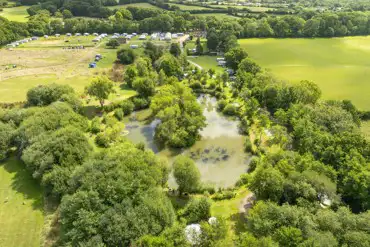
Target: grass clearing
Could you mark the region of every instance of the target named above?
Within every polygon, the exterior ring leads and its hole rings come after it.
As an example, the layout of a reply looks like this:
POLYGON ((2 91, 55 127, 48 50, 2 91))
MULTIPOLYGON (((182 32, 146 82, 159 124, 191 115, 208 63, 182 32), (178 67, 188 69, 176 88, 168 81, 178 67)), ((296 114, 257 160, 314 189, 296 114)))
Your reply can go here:
POLYGON ((27 22, 29 14, 28 16, 27 9, 31 6, 18 6, 20 7, 4 8, 2 12, 0 12, 0 16, 4 17, 11 21, 23 22, 27 22))
POLYGON ((310 80, 318 84, 322 90, 324 99, 332 99, 336 100, 349 99, 360 109, 365 110, 370 110, 370 98, 368 97, 370 90, 370 36, 365 37, 326 38, 320 39, 243 39, 238 42, 244 47, 251 57, 264 67, 272 71, 280 79, 296 82, 303 80, 310 80))
MULTIPOLYGON (((0 49, 0 86, 0 96, 1 102, 12 102, 25 100, 27 91, 31 88, 41 84, 55 83, 71 85, 78 93, 83 93, 85 86, 89 84, 92 78, 102 73, 108 74, 116 58, 117 49, 106 49, 104 43, 93 46, 92 42, 93 36, 85 37, 73 37, 69 38, 70 42, 65 43, 66 38, 63 36, 59 38, 51 38, 47 39, 41 38, 37 41, 28 43, 12 50, 0 49), (97 68, 93 69, 88 68, 88 64, 93 61, 96 54, 103 54, 103 59, 97 63, 97 68), (78 50, 62 49, 62 47, 78 44, 90 45, 93 47, 88 47, 78 50), (12 68, 13 63, 18 67, 12 68), (76 42, 78 38, 81 42, 76 42)), ((133 90, 122 89, 117 84, 116 89, 117 93, 111 96, 110 100, 114 100, 128 97, 134 94, 133 90)))
POLYGON ((215 69, 216 72, 222 72, 225 70, 224 68, 217 65, 216 56, 195 56, 193 57, 188 57, 188 60, 193 62, 201 66, 203 69, 208 70, 211 68, 215 69))
POLYGON ((43 193, 41 188, 26 169, 22 163, 14 157, 0 163, 0 246, 9 247, 39 247, 40 245, 42 230, 44 224, 43 205, 43 193))

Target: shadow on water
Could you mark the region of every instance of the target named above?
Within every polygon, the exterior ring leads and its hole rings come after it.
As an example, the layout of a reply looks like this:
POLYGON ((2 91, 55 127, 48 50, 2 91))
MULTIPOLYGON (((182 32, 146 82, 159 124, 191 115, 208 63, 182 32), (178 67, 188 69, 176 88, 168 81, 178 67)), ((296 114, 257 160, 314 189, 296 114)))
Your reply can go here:
POLYGON ((16 157, 12 157, 0 162, 0 166, 4 167, 5 170, 12 175, 11 187, 13 190, 24 195, 27 200, 32 200, 32 205, 33 209, 38 210, 43 210, 43 194, 42 189, 36 180, 32 177, 30 172, 26 168, 22 161, 18 160, 16 157))

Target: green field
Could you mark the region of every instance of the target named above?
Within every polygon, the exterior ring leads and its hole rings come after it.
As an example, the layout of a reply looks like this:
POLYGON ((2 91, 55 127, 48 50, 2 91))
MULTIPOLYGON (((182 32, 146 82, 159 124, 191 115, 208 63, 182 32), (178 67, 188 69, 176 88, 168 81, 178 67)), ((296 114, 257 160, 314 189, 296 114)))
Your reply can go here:
POLYGON ((180 10, 202 10, 207 9, 207 8, 200 6, 195 6, 180 4, 175 4, 171 3, 170 5, 172 6, 176 6, 180 8, 180 10))
POLYGON ((27 10, 30 7, 28 6, 18 6, 20 7, 4 8, 2 12, 0 12, 0 16, 4 17, 11 21, 26 22, 27 22, 28 18, 27 20, 28 15, 27 10))
POLYGON ((251 57, 264 67, 272 71, 278 78, 295 82, 302 80, 309 80, 313 81, 319 85, 323 93, 323 98, 336 100, 349 99, 360 109, 365 110, 370 110, 370 36, 365 37, 353 37, 322 39, 244 39, 239 41, 242 47, 245 48, 251 57))
POLYGON ((265 12, 269 10, 273 10, 273 8, 263 7, 246 6, 230 5, 210 5, 211 7, 224 8, 226 9, 230 7, 230 8, 243 9, 248 9, 254 12, 265 12))
POLYGON ((129 7, 133 7, 148 8, 161 9, 156 6, 152 5, 148 3, 134 3, 130 4, 126 4, 122 5, 110 6, 107 8, 112 9, 116 9, 129 7))
POLYGON ((231 19, 235 19, 239 18, 239 17, 226 14, 222 13, 201 13, 197 14, 192 14, 196 16, 209 17, 207 16, 211 17, 215 17, 219 19, 227 18, 231 19))
POLYGON ((33 179, 22 163, 14 158, 10 159, 0 163, 0 247, 39 247, 41 241, 42 229, 44 224, 43 203, 43 194, 41 189, 37 182, 33 179))
POLYGON ((217 65, 216 56, 199 56, 195 57, 188 57, 188 60, 193 62, 201 66, 203 69, 208 70, 208 69, 212 68, 216 70, 216 72, 223 72, 224 70, 224 68, 217 65))
MULTIPOLYGON (((113 64, 116 59, 116 49, 105 49, 105 41, 96 45, 91 42, 94 36, 82 37, 71 37, 67 39, 71 42, 65 43, 66 37, 62 36, 58 38, 50 37, 48 39, 40 38, 39 40, 27 43, 11 50, 4 49, 0 49, 0 102, 13 102, 25 100, 27 91, 31 88, 41 84, 56 83, 71 85, 78 93, 83 93, 85 86, 89 84, 93 77, 102 73, 109 74, 113 64), (88 68, 88 64, 94 60, 95 54, 99 54, 103 55, 103 59, 97 63, 97 68, 93 69, 88 68), (91 46, 81 50, 62 49, 63 47, 78 45, 91 46), (18 67, 12 68, 13 63, 18 67)), ((116 93, 111 95, 110 100, 119 100, 133 95, 136 91, 123 89, 119 87, 119 83, 116 84, 116 93)))

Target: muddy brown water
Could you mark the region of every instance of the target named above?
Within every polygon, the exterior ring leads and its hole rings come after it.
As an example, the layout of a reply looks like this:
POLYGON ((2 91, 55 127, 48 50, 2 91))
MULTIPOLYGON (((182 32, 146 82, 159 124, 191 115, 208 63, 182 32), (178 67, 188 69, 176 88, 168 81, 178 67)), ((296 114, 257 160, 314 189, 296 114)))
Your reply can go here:
MULTIPOLYGON (((159 120, 155 120, 150 123, 143 121, 139 121, 142 115, 148 115, 148 110, 136 112, 124 120, 127 129, 130 132, 125 136, 134 143, 142 142, 149 148, 153 150, 158 156, 167 158, 171 165, 174 158, 178 155, 186 155, 192 158, 195 162, 199 169, 201 176, 203 182, 215 185, 217 187, 226 187, 233 186, 240 176, 247 171, 250 158, 243 150, 244 138, 238 131, 238 121, 224 116, 216 110, 217 102, 215 98, 205 95, 201 95, 198 100, 204 108, 203 113, 206 118, 207 126, 200 131, 201 139, 195 143, 192 147, 184 149, 176 149, 162 148, 154 142, 155 126, 161 122, 159 120)), ((172 175, 169 177, 169 185, 176 188, 176 184, 172 175)))

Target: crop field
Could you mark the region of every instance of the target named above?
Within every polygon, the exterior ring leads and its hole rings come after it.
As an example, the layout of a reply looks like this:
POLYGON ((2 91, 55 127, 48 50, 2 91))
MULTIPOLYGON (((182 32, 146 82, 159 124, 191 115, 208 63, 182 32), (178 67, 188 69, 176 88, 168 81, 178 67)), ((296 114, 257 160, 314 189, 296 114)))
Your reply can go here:
POLYGON ((39 247, 44 223, 43 204, 43 194, 41 189, 37 182, 32 177, 29 172, 25 168, 21 162, 14 158, 11 158, 0 163, 0 246, 5 247, 11 246, 24 247, 39 247))
POLYGON ((107 7, 111 9, 116 9, 130 7, 134 7, 147 8, 160 9, 159 7, 152 5, 148 3, 133 3, 129 4, 120 5, 112 6, 107 7))
POLYGON ((0 16, 4 17, 11 21, 26 22, 27 22, 28 18, 27 20, 28 15, 27 10, 29 7, 30 6, 18 6, 20 7, 4 8, 2 12, 0 12, 0 16))
POLYGON ((370 36, 365 37, 352 37, 324 39, 243 39, 238 42, 244 47, 251 57, 264 67, 268 69, 280 79, 296 82, 302 80, 309 80, 318 84, 323 92, 323 98, 336 100, 349 99, 361 110, 370 110, 370 99, 369 95, 370 89, 370 36))
MULTIPOLYGON (((100 43, 96 45, 92 42, 93 36, 83 37, 72 37, 68 38, 69 42, 65 43, 66 37, 62 36, 58 38, 53 37, 44 38, 24 44, 19 47, 10 50, 4 49, 0 49, 0 87, 0 102, 9 102, 22 101, 26 99, 26 92, 31 88, 41 84, 54 83, 67 84, 73 87, 78 93, 82 93, 86 85, 88 85, 93 77, 101 73, 108 73, 108 72, 116 58, 116 49, 106 49, 104 43, 100 43), (103 59, 97 63, 97 68, 92 69, 88 68, 88 64, 93 61, 96 54, 103 54, 103 59), (78 44, 86 46, 86 49, 65 49, 69 46, 74 46, 78 44), (12 67, 16 64, 16 68, 12 67)), ((132 95, 134 91, 121 89, 117 84, 116 92, 110 100, 120 99, 124 97, 132 95)))

